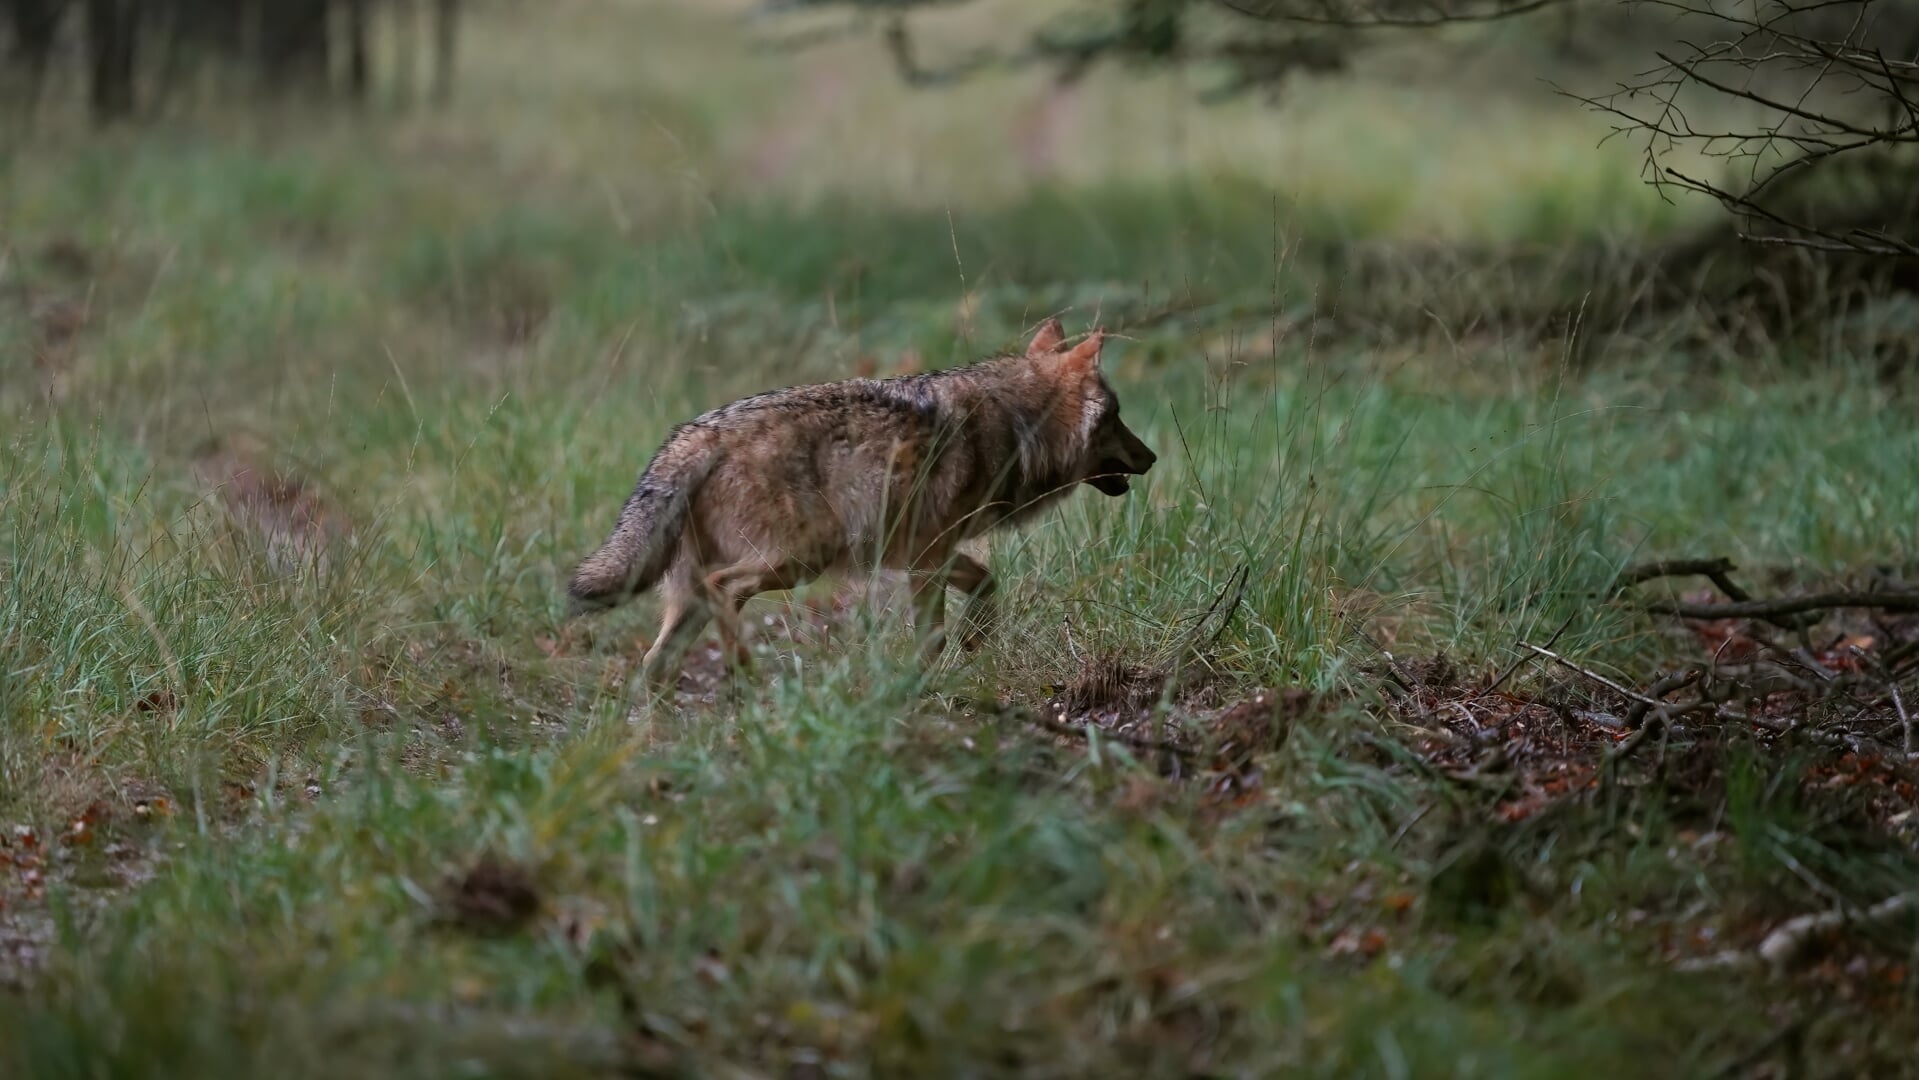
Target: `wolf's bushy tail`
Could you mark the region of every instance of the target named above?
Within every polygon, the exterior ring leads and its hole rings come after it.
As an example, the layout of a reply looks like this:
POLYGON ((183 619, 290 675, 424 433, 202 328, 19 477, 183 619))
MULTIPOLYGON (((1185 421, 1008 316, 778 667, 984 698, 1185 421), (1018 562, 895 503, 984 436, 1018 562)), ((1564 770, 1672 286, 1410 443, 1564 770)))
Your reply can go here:
POLYGON ((624 505, 616 525, 605 544, 578 564, 567 587, 575 615, 615 607, 653 585, 664 575, 678 547, 690 501, 714 465, 715 455, 709 448, 669 442, 650 463, 624 505))

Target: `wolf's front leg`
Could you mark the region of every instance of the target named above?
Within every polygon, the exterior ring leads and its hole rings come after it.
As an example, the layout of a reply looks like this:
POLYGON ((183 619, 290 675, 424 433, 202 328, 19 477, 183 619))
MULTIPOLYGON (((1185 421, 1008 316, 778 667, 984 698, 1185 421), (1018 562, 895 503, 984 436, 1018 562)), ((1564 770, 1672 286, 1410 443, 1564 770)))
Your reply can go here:
POLYGON ((977 649, 992 633, 997 626, 998 609, 995 597, 997 590, 996 580, 983 564, 962 553, 956 553, 947 577, 948 583, 968 595, 968 601, 962 612, 960 646, 967 651, 977 649))

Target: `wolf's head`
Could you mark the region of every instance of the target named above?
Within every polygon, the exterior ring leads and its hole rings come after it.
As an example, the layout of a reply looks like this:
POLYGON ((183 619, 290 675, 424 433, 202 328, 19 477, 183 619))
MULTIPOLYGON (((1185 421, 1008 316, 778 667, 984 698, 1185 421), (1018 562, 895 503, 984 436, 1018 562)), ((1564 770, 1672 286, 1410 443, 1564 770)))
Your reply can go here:
POLYGON ((1100 329, 1068 349, 1062 328, 1057 319, 1048 318, 1027 347, 1026 356, 1056 392, 1060 421, 1073 432, 1073 475, 1106 495, 1119 497, 1129 490, 1128 476, 1144 475, 1156 461, 1156 455, 1121 420, 1119 400, 1103 376, 1099 361, 1105 334, 1100 329))

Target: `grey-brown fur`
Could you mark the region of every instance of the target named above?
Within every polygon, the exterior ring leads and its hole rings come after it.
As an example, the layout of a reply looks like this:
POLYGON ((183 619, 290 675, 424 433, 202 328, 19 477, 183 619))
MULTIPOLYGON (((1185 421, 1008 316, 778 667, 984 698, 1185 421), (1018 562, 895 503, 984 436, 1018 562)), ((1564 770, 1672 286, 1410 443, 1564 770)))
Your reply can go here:
POLYGON ((1068 349, 1056 321, 1048 319, 1023 356, 1005 356, 929 374, 792 387, 734 401, 675 428, 643 473, 607 543, 579 564, 568 588, 577 611, 609 608, 659 583, 666 602, 665 623, 645 662, 644 674, 656 692, 709 617, 718 619, 723 641, 736 652, 738 607, 754 593, 795 587, 830 570, 899 569, 913 574, 915 606, 928 657, 942 647, 943 589, 949 584, 971 595, 963 644, 976 645, 991 623, 991 573, 955 547, 963 539, 1030 518, 1085 481, 1114 496, 1127 491, 1126 474, 1145 474, 1156 458, 1119 420, 1117 399, 1098 370, 1101 332, 1068 349))

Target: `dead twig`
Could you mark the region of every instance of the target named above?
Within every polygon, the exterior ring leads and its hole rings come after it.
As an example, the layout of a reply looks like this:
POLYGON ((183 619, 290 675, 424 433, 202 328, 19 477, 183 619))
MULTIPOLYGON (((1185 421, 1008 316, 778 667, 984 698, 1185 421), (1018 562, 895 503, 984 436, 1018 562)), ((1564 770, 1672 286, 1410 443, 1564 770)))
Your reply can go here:
POLYGON ((1900 721, 1902 733, 1902 750, 1910 761, 1919 750, 1915 746, 1915 731, 1912 719, 1903 701, 1900 689, 1896 684, 1891 686, 1891 698, 1900 721))
POLYGON ((1389 682, 1396 685, 1408 695, 1416 694, 1416 688, 1412 679, 1400 666, 1395 657, 1377 640, 1363 628, 1355 628, 1355 634, 1383 658, 1386 666, 1386 674, 1389 682))
POLYGON ((1634 731, 1607 753, 1602 764, 1600 790, 1605 790, 1616 778, 1617 771, 1654 733, 1661 737, 1660 759, 1656 769, 1663 770, 1666 751, 1666 739, 1670 732, 1672 719, 1694 712, 1713 711, 1717 716, 1723 711, 1703 697, 1691 703, 1658 706, 1647 712, 1639 712, 1634 731))
POLYGON ((1664 728, 1667 714, 1663 709, 1653 714, 1649 722, 1644 722, 1625 739, 1610 750, 1605 757, 1603 777, 1610 778, 1617 767, 1629 759, 1652 734, 1664 728))
POLYGON ((1195 627, 1195 638, 1219 610, 1230 592, 1231 596, 1230 603, 1226 603, 1225 610, 1203 648, 1195 648, 1194 653, 1212 648, 1217 643, 1239 608, 1249 582, 1250 572, 1248 564, 1241 563, 1228 580, 1228 585, 1221 590, 1195 627))
POLYGON ((1909 662, 1919 662, 1919 640, 1914 640, 1891 649, 1882 656, 1880 662, 1886 671, 1888 678, 1896 679, 1902 677, 1904 669, 1909 662))
POLYGON ((1650 736, 1667 731, 1671 718, 1702 709, 1716 709, 1716 705, 1704 698, 1688 704, 1668 704, 1661 700, 1664 695, 1697 683, 1705 676, 1704 670, 1696 668, 1663 678, 1655 683, 1648 694, 1642 694, 1575 663, 1543 647, 1521 641, 1521 645, 1631 700, 1633 704, 1625 723, 1633 732, 1606 754, 1601 769, 1600 790, 1609 787, 1620 765, 1630 758, 1650 736))
POLYGON ((1198 756, 1194 750, 1170 742, 1106 730, 1090 723, 1082 724, 1072 724, 1038 713, 1016 708, 1015 713, 1024 713, 1043 728, 1052 733, 1077 739, 1083 742, 1092 738, 1092 732, 1097 731, 1102 738, 1138 749, 1168 753, 1188 762, 1195 760, 1198 756))
POLYGON ((1661 707, 1664 703, 1632 690, 1604 676, 1576 664, 1550 649, 1520 641, 1519 646, 1533 651, 1552 660, 1569 669, 1637 703, 1643 703, 1651 707, 1661 707))
MULTIPOLYGON (((1031 722, 1052 733, 1085 741, 1090 737, 1091 724, 1073 724, 1044 715, 1022 705, 962 697, 954 700, 987 715, 1006 717, 1031 722)), ((1102 737, 1134 748, 1169 753, 1189 762, 1199 755, 1193 750, 1174 743, 1129 734, 1098 729, 1102 737)))
MULTIPOLYGON (((1507 667, 1491 684, 1475 695, 1473 700, 1477 701, 1494 692, 1521 668, 1534 659, 1536 654, 1523 654, 1507 667)), ((1575 616, 1570 614, 1561 625, 1547 641, 1544 647, 1550 649, 1570 626, 1575 616)))
POLYGON ((1063 615, 1061 621, 1062 630, 1070 653, 1076 663, 1084 664, 1086 660, 1076 641, 1072 631, 1071 619, 1069 615, 1063 615))
POLYGON ((1408 694, 1414 696, 1417 692, 1410 676, 1401 668, 1397 660, 1389 651, 1379 648, 1380 653, 1386 664, 1388 673, 1392 681, 1408 694))
MULTIPOLYGON (((1655 701, 1660 701, 1670 694, 1698 683, 1705 676, 1705 669, 1698 667, 1693 667, 1658 680, 1647 692, 1647 696, 1655 701)), ((1638 730, 1647 715, 1654 706, 1644 701, 1635 701, 1625 717, 1625 725, 1630 729, 1638 730)))

